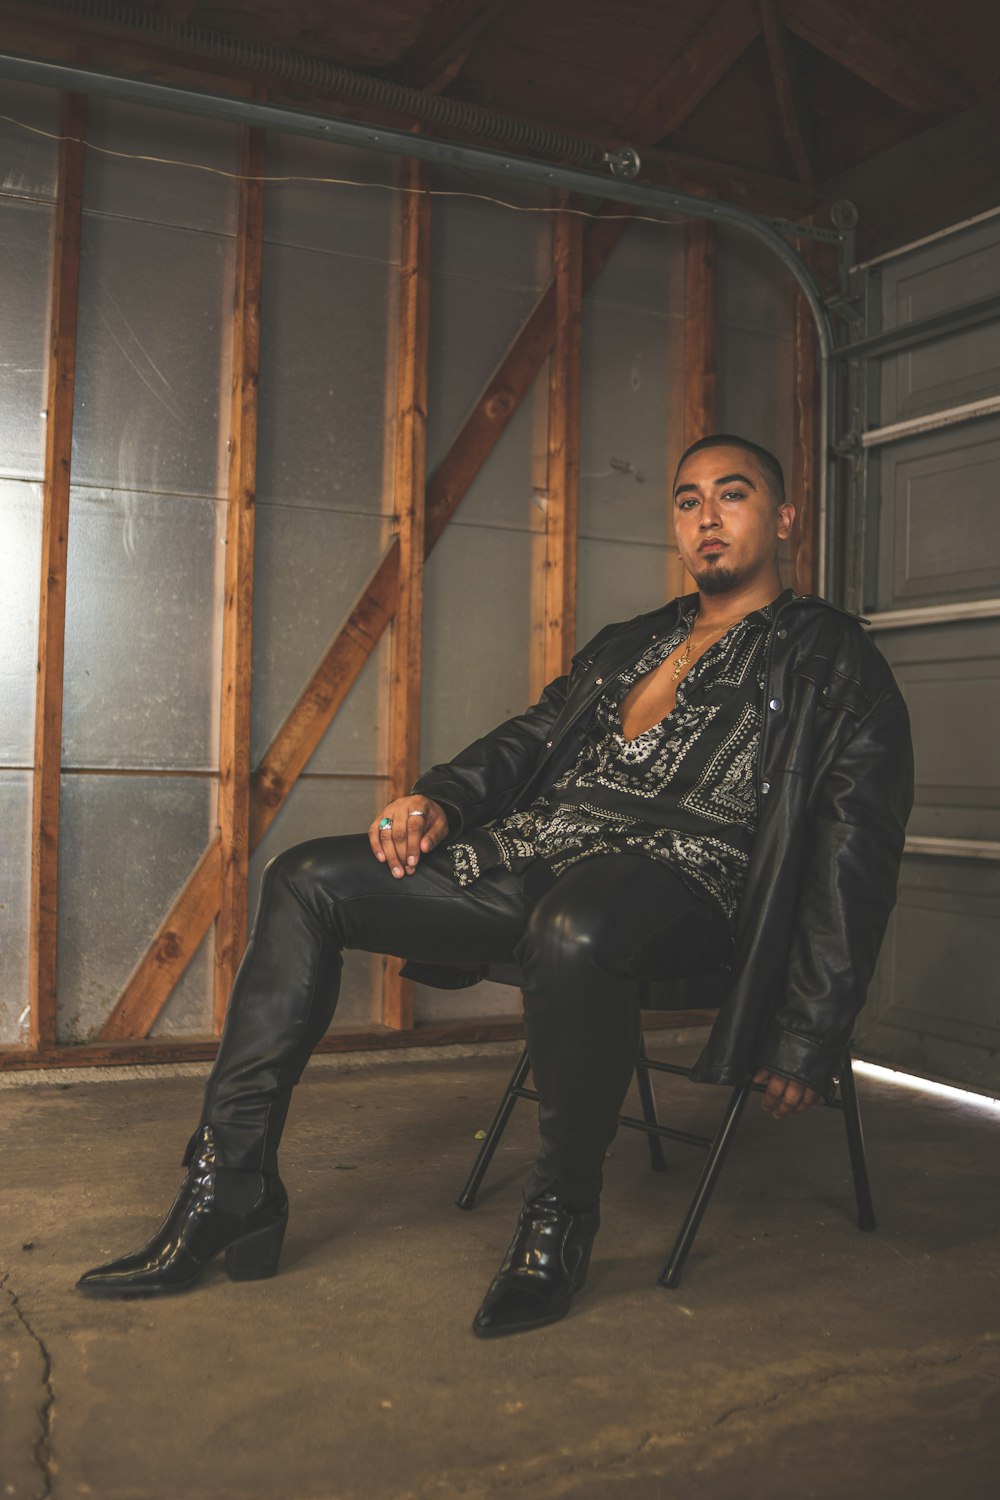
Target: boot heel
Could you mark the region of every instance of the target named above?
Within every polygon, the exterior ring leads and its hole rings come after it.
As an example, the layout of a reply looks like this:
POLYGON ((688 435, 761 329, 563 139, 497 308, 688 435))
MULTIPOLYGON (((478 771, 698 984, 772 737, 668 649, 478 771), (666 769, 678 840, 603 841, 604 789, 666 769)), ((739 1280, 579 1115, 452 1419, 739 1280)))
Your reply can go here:
POLYGON ((582 1290, 586 1283, 590 1265, 592 1249, 592 1245, 588 1245, 577 1269, 573 1277, 573 1284, 576 1291, 582 1290))
POLYGON ((283 1218, 274 1224, 243 1237, 229 1246, 225 1254, 225 1267, 229 1278, 234 1281, 247 1281, 271 1277, 276 1275, 288 1218, 283 1218))

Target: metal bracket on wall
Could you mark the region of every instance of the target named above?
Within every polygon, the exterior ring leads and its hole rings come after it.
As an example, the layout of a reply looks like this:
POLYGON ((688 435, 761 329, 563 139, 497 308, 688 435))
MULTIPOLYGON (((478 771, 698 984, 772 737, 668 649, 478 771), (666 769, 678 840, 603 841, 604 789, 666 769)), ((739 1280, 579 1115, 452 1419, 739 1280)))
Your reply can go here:
POLYGON ((862 434, 855 429, 851 429, 841 438, 833 444, 833 451, 840 457, 846 459, 855 459, 863 450, 863 443, 862 434))

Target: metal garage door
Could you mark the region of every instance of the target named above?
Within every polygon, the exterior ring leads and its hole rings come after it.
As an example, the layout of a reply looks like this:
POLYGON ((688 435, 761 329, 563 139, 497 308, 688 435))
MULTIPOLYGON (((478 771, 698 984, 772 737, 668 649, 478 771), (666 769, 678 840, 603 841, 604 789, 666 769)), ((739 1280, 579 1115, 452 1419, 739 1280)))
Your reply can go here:
POLYGON ((850 362, 850 390, 856 430, 851 504, 847 520, 845 589, 849 603, 871 618, 877 642, 896 672, 913 718, 917 797, 910 823, 898 902, 858 1035, 858 1053, 869 1059, 991 1092, 1000 1090, 1000 226, 999 214, 933 238, 860 270, 868 326, 850 362))

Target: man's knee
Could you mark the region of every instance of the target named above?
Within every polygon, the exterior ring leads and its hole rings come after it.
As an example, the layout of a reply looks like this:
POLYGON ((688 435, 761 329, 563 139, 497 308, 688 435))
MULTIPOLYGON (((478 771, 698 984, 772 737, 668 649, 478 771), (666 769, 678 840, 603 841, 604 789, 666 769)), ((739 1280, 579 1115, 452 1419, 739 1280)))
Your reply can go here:
POLYGON ((312 840, 293 845, 272 858, 265 867, 261 890, 261 901, 280 895, 290 894, 310 908, 314 907, 321 884, 329 899, 333 893, 330 889, 332 876, 336 869, 336 860, 330 860, 329 840, 312 840))
POLYGON ((309 844, 297 844, 289 847, 272 858, 264 868, 264 882, 268 885, 295 886, 308 879, 310 868, 314 861, 309 858, 309 844))
POLYGON ((608 976, 626 977, 624 962, 615 939, 614 924, 609 922, 606 905, 592 893, 574 892, 570 889, 560 890, 558 883, 533 909, 517 952, 518 960, 527 971, 542 967, 569 979, 575 972, 579 975, 596 970, 608 976))

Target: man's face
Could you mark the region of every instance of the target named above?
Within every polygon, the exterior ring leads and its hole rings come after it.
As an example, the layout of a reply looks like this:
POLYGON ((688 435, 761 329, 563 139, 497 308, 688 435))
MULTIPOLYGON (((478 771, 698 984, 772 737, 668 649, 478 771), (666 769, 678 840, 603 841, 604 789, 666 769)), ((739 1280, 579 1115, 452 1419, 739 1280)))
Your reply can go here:
POLYGON ((692 454, 678 471, 673 501, 673 514, 676 538, 681 559, 702 593, 719 594, 765 578, 775 568, 778 541, 789 535, 795 511, 790 504, 777 505, 766 477, 754 456, 743 448, 719 446, 692 454))

